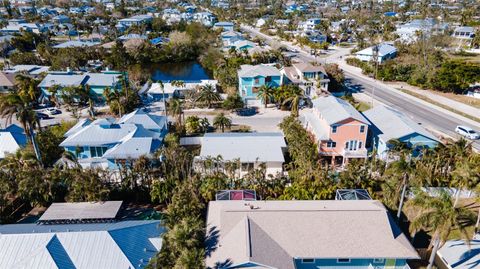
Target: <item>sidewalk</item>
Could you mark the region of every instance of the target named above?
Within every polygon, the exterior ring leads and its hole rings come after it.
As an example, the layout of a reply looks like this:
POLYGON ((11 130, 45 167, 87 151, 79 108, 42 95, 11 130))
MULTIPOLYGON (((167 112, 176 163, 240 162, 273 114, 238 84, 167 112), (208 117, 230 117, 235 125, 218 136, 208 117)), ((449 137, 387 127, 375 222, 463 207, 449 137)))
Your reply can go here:
MULTIPOLYGON (((409 99, 414 100, 420 103, 435 109, 443 112, 446 114, 466 122, 471 125, 477 127, 475 128, 480 128, 480 122, 475 121, 471 119, 465 117, 459 114, 439 106, 431 103, 409 94, 405 93, 389 84, 383 82, 363 75, 361 69, 347 64, 343 58, 342 60, 338 61, 339 66, 341 69, 360 77, 377 85, 384 88, 390 89, 397 94, 409 99)), ((460 102, 454 101, 443 97, 443 99, 447 99, 449 101, 449 105, 445 105, 452 109, 454 109, 463 113, 465 113, 455 106, 452 106, 453 104, 458 103, 460 104, 460 102)), ((476 108, 464 105, 472 109, 476 109, 476 108)), ((480 114, 469 114, 475 116, 480 114)), ((478 113, 477 111, 473 113, 478 113)))
MULTIPOLYGON (((399 89, 404 89, 423 96, 432 100, 440 104, 463 113, 476 117, 480 117, 480 109, 446 97, 436 94, 431 91, 423 90, 417 87, 408 84, 404 82, 384 82, 368 77, 368 79, 384 86, 389 87, 396 89, 398 93, 406 94, 399 89)), ((350 65, 345 62, 345 60, 339 61, 339 66, 349 72, 361 75, 361 69, 350 65)))
POLYGON ((417 87, 404 82, 387 82, 384 84, 394 87, 398 89, 404 89, 426 97, 434 101, 451 108, 469 115, 476 117, 480 117, 480 109, 458 101, 454 100, 448 98, 435 93, 431 91, 424 90, 417 87))

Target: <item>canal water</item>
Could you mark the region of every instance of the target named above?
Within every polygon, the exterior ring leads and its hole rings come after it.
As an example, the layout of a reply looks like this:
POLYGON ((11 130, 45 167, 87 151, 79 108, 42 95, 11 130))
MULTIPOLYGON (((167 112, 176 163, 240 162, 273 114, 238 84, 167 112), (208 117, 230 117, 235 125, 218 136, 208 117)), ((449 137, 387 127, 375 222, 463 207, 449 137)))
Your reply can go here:
POLYGON ((190 62, 170 63, 164 63, 151 65, 149 70, 152 76, 152 80, 155 81, 161 80, 163 82, 168 82, 173 80, 190 81, 195 81, 212 79, 213 76, 202 67, 199 63, 195 61, 190 62))

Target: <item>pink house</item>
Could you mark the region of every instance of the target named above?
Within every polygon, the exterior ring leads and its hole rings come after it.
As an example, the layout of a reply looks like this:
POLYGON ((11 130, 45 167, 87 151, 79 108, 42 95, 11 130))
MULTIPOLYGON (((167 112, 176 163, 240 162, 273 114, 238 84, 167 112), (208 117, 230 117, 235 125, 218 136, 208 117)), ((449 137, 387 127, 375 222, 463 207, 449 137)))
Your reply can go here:
POLYGON ((331 96, 326 97, 321 97, 313 100, 313 111, 305 114, 305 128, 314 135, 319 150, 319 154, 331 161, 333 165, 339 164, 344 165, 349 159, 358 158, 367 158, 367 153, 366 144, 369 121, 351 105, 345 100, 331 96))

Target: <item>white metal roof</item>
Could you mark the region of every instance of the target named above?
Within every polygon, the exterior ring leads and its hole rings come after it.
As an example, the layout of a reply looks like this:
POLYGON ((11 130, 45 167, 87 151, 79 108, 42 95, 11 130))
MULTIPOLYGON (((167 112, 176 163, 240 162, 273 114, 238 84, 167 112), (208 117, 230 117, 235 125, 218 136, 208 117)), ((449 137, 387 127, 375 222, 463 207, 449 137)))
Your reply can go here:
POLYGON ((63 147, 91 146, 98 146, 109 147, 103 157, 106 158, 120 159, 137 158, 143 155, 147 155, 153 152, 160 146, 163 139, 163 132, 167 123, 165 117, 146 113, 142 110, 138 109, 117 120, 109 118, 98 119, 92 122, 86 120, 80 121, 66 133, 66 139, 59 145, 63 147))
MULTIPOLYGON (((378 49, 378 56, 381 57, 391 54, 396 53, 397 51, 397 49, 392 45, 384 43, 377 45, 378 49)), ((362 50, 355 53, 357 55, 366 55, 373 56, 374 54, 373 50, 375 46, 372 46, 362 50)))
POLYGON ((200 156, 201 158, 222 156, 223 160, 234 160, 238 158, 242 162, 284 162, 284 158, 282 150, 286 145, 283 134, 279 133, 224 133, 218 134, 208 133, 203 136, 200 156))
POLYGON ((171 84, 173 83, 163 83, 163 90, 160 83, 152 83, 152 84, 148 90, 148 93, 153 94, 172 94, 176 91, 187 90, 208 85, 215 86, 218 84, 218 80, 202 80, 198 81, 185 81, 183 86, 175 86, 171 84))
POLYGON ((268 76, 281 76, 280 72, 277 68, 273 66, 260 64, 261 65, 241 65, 240 70, 238 70, 238 76, 241 77, 247 77, 268 76))
POLYGON ((86 81, 87 79, 86 75, 82 74, 47 74, 47 76, 40 82, 39 87, 43 87, 47 88, 52 86, 57 85, 64 87, 69 86, 79 86, 83 85, 86 81))
POLYGON ((161 247, 159 237, 165 230, 160 226, 160 221, 124 221, 116 223, 96 224, 41 225, 33 224, 16 224, 0 226, 0 268, 36 268, 49 269, 66 268, 89 269, 93 268, 110 269, 124 269, 143 268, 161 247))
POLYGON ((105 201, 103 202, 88 202, 66 203, 52 203, 39 219, 39 221, 71 220, 96 219, 114 219, 119 211, 123 201, 105 201))
POLYGON ((0 159, 5 158, 5 155, 9 153, 15 153, 19 149, 27 144, 27 138, 22 128, 18 126, 13 124, 5 129, 0 130, 0 159))
POLYGON ((449 268, 458 269, 473 269, 480 268, 480 238, 476 238, 478 239, 471 240, 469 245, 463 240, 451 240, 447 241, 441 249, 439 249, 437 254, 446 262, 449 268))

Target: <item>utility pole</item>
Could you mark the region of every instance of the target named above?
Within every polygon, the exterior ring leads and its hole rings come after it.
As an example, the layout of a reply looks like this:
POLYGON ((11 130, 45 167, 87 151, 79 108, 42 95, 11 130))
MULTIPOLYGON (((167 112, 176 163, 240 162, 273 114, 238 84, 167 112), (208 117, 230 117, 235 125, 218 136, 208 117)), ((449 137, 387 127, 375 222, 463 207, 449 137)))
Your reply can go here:
MULTIPOLYGON (((374 74, 374 80, 378 79, 377 78, 378 66, 378 59, 379 49, 378 44, 374 46, 373 46, 372 50, 373 54, 372 52, 373 55, 375 67, 374 74)), ((372 108, 374 105, 374 100, 375 88, 373 85, 372 89, 371 104, 372 108)))

